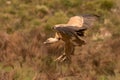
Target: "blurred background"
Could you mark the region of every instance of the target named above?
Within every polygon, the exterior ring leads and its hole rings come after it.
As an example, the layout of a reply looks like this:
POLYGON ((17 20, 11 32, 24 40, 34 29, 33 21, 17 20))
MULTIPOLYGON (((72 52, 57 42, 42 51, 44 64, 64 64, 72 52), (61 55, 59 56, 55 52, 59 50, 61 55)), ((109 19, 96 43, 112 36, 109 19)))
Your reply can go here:
POLYGON ((120 80, 120 14, 120 0, 0 0, 0 80, 120 80), (81 47, 76 47, 75 53, 72 57, 72 61, 71 64, 65 63, 59 63, 52 61, 57 57, 63 52, 63 46, 61 42, 49 45, 43 45, 44 40, 51 36, 54 36, 54 31, 51 29, 54 25, 62 23, 67 23, 70 17, 78 15, 85 15, 83 14, 99 15, 99 21, 94 24, 96 25, 86 31, 86 35, 84 38, 87 44, 81 47))

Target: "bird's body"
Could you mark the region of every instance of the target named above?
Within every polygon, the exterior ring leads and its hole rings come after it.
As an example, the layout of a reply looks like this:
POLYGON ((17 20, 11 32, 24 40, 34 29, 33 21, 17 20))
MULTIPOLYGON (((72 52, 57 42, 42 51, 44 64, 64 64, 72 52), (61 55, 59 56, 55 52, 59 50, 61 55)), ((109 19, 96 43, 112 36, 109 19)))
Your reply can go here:
POLYGON ((54 43, 60 40, 63 40, 65 44, 64 51, 63 55, 62 55, 55 60, 65 61, 63 60, 68 59, 70 60, 71 56, 70 58, 71 54, 74 54, 74 50, 75 46, 81 46, 85 44, 85 41, 81 39, 81 36, 84 36, 84 31, 90 27, 91 25, 92 27, 95 20, 96 20, 96 16, 90 16, 86 15, 88 16, 77 16, 71 17, 67 24, 59 24, 54 26, 53 29, 56 31, 55 36, 54 38, 50 38, 45 41, 44 43, 46 44, 50 43, 54 43))

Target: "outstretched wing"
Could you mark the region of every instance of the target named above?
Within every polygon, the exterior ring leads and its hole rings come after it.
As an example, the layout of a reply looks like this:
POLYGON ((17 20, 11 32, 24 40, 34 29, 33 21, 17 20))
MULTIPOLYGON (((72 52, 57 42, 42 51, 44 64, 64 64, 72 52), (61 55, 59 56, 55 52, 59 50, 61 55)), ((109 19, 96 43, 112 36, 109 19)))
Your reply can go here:
POLYGON ((93 26, 96 21, 97 23, 97 21, 99 17, 100 16, 94 15, 84 15, 80 16, 74 16, 70 18, 67 24, 58 24, 54 26, 57 27, 70 27, 70 28, 75 30, 78 31, 82 29, 83 31, 83 27, 85 29, 86 27, 86 29, 93 26))
MULTIPOLYGON (((54 27, 54 28, 59 34, 60 32, 60 36, 61 35, 63 40, 67 42, 70 42, 68 41, 72 42, 72 44, 81 46, 81 45, 85 44, 85 41, 79 38, 77 33, 76 30, 76 28, 75 30, 72 26, 64 27, 59 26, 61 27, 54 27)), ((82 35, 83 34, 85 34, 81 32, 87 29, 82 27, 80 30, 82 31, 80 31, 82 35)))
POLYGON ((88 28, 94 26, 95 22, 97 22, 99 17, 98 15, 84 15, 82 16, 83 18, 83 23, 82 27, 84 27, 88 28))
POLYGON ((74 26, 78 27, 78 29, 82 27, 84 27, 88 28, 94 25, 94 24, 98 18, 100 16, 94 15, 85 15, 81 16, 75 16, 71 17, 66 25, 67 27, 67 25, 71 26, 69 25, 74 26))
POLYGON ((83 43, 84 43, 84 41, 78 38, 80 37, 77 36, 84 36, 84 31, 90 27, 94 25, 94 23, 96 20, 98 16, 94 15, 85 15, 81 16, 77 16, 71 17, 67 24, 62 24, 54 25, 56 26, 52 29, 55 29, 59 34, 60 32, 60 35, 64 38, 66 38, 66 40, 69 39, 74 39, 74 42, 79 43, 79 41, 83 43))
POLYGON ((84 36, 84 31, 89 28, 92 27, 98 18, 100 16, 94 15, 84 15, 82 16, 75 16, 70 18, 67 24, 59 24, 55 25, 54 29, 58 30, 59 32, 63 32, 65 34, 72 35, 76 33, 78 34, 76 35, 83 36, 84 36))
POLYGON ((55 29, 55 30, 61 34, 66 35, 70 37, 75 36, 77 36, 77 32, 81 32, 81 33, 85 31, 87 28, 83 27, 82 27, 78 29, 78 27, 74 26, 75 27, 71 26, 65 26, 67 27, 62 26, 58 26, 53 28, 55 29))

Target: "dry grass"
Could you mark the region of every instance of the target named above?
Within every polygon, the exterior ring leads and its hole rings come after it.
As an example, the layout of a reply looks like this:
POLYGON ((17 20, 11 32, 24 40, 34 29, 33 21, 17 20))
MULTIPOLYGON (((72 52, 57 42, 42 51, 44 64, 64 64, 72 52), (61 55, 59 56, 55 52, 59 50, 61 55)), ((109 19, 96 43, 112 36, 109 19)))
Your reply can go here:
POLYGON ((25 80, 29 79, 34 80, 64 80, 68 79, 69 80, 74 80, 76 77, 76 80, 102 80, 102 77, 104 80, 108 80, 109 76, 115 76, 119 74, 120 72, 120 68, 119 59, 120 57, 119 52, 120 54, 119 47, 120 47, 119 40, 118 38, 112 39, 107 39, 103 41, 99 40, 97 41, 93 41, 91 38, 88 42, 86 38, 87 44, 81 47, 76 47, 75 55, 72 56, 72 62, 68 64, 67 62, 61 63, 54 62, 55 57, 59 56, 63 49, 63 44, 62 42, 45 46, 44 44, 43 46, 43 41, 45 38, 45 37, 42 32, 40 34, 40 29, 36 29, 28 33, 16 32, 13 34, 2 33, 0 36, 1 41, 0 44, 0 64, 1 62, 0 75, 1 73, 0 79, 4 78, 4 80, 13 80, 13 79, 17 80, 21 79, 25 80), (34 35, 32 34, 30 33, 34 33, 34 35))

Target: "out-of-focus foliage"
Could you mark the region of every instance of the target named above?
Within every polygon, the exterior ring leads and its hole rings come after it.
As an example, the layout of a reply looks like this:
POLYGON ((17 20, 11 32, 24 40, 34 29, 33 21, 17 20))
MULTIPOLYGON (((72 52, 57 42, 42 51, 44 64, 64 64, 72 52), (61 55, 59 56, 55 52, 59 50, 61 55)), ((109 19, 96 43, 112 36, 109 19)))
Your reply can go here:
POLYGON ((111 10, 115 8, 116 10, 116 5, 115 1, 111 0, 91 0, 93 1, 85 0, 57 0, 59 1, 53 0, 48 1, 46 0, 11 0, 3 0, 1 1, 0 2, 1 6, 0 11, 1 11, 0 16, 0 22, 1 24, 0 29, 6 30, 9 33, 13 32, 17 30, 22 30, 39 27, 47 27, 44 29, 50 29, 51 27, 52 26, 59 23, 65 23, 67 22, 69 17, 76 15, 89 14, 96 14, 100 16, 104 19, 107 18, 112 15, 112 14, 111 10))
POLYGON ((120 19, 120 0, 0 0, 0 80, 120 80, 120 59, 119 61, 120 55, 120 19), (67 23, 70 17, 77 15, 83 15, 85 14, 96 15, 100 16, 98 22, 95 22, 95 26, 91 28, 86 32, 86 36, 85 38, 86 42, 86 46, 76 48, 75 55, 72 56, 72 64, 54 62, 53 60, 63 52, 63 44, 59 43, 54 44, 47 46, 43 45, 43 41, 50 36, 55 32, 51 29, 54 25, 63 23, 67 23))

